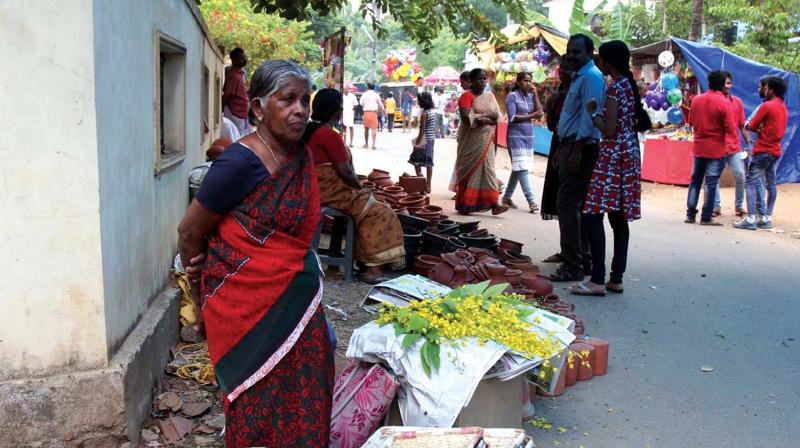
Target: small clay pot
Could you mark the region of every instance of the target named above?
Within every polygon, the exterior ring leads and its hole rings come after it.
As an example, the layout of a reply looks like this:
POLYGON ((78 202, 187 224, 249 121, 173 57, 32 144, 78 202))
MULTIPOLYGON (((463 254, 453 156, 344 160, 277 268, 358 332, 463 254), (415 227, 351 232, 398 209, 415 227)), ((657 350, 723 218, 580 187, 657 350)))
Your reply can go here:
POLYGON ((447 251, 456 252, 456 251, 466 249, 466 244, 457 237, 450 237, 445 245, 444 249, 447 251))
POLYGON ((466 233, 466 236, 469 237, 475 238, 480 237, 485 237, 489 236, 489 233, 487 229, 479 229, 481 230, 476 230, 466 233))
POLYGON ((511 286, 515 287, 520 285, 522 280, 521 279, 522 272, 518 270, 508 269, 505 273, 506 280, 511 286))
POLYGON ((518 252, 521 252, 523 247, 523 243, 521 243, 504 238, 501 238, 499 246, 500 249, 507 249, 518 252))
POLYGON ((453 278, 451 282, 451 287, 456 288, 462 286, 467 283, 467 279, 469 272, 468 268, 463 265, 459 265, 454 268, 454 274, 453 278))
POLYGON ((505 276, 505 275, 508 270, 508 268, 498 263, 492 263, 488 264, 484 264, 486 270, 491 277, 501 276, 505 276))
POLYGON ((595 351, 594 347, 584 342, 575 342, 570 345, 570 349, 574 351, 580 355, 583 351, 588 351, 589 353, 588 357, 583 357, 579 356, 576 360, 578 364, 578 373, 577 377, 578 381, 587 381, 592 379, 593 375, 592 365, 594 364, 594 353, 595 351), (590 366, 586 366, 583 361, 587 361, 590 366))
POLYGON ((389 177, 384 177, 386 178, 375 178, 371 179, 377 186, 382 187, 388 187, 393 186, 393 183, 389 177))
POLYGON ((428 278, 440 284, 449 285, 452 281, 454 273, 454 268, 446 263, 443 262, 438 264, 431 269, 428 275, 428 278))
POLYGON ((533 263, 531 257, 524 255, 518 251, 507 249, 501 249, 500 252, 501 259, 506 260, 522 260, 533 263))
POLYGON ((436 265, 442 262, 442 259, 439 257, 428 255, 418 255, 415 257, 414 268, 425 272, 424 276, 431 271, 436 265))
POLYGON ((426 211, 423 207, 423 209, 417 212, 416 215, 417 216, 424 219, 428 219, 429 221, 434 219, 438 222, 441 218, 441 214, 440 212, 430 211, 426 211))
POLYGON ((399 191, 401 192, 387 193, 389 192, 385 193, 388 194, 398 200, 409 195, 404 191, 399 191))
POLYGON ((408 196, 401 198, 399 201, 400 204, 407 207, 424 207, 426 198, 427 197, 419 195, 408 195, 408 196))
POLYGON ((524 273, 529 272, 538 273, 539 271, 538 266, 532 263, 521 260, 512 259, 508 259, 503 263, 507 266, 511 268, 520 270, 524 273))
POLYGON ((460 223, 458 224, 460 233, 467 233, 472 232, 478 229, 479 224, 480 226, 480 221, 472 221, 470 222, 466 222, 460 223))
POLYGON ((398 219, 399 219, 403 228, 412 228, 416 230, 421 231, 426 229, 429 223, 427 220, 408 215, 398 215, 398 219))
POLYGON ((373 169, 367 177, 371 180, 378 178, 388 178, 390 177, 390 173, 388 171, 377 169, 373 169))
MULTIPOLYGON (((592 365, 593 376, 601 376, 607 374, 608 362, 609 342, 605 340, 597 338, 587 338, 586 343, 594 347, 594 362, 592 365)), ((581 329, 583 329, 583 324, 581 320, 581 329)))
POLYGON ((416 213, 423 209, 420 207, 412 206, 408 206, 406 207, 410 215, 416 216, 416 213))
POLYGON ((458 223, 455 223, 457 222, 450 220, 444 219, 438 224, 441 226, 454 226, 458 227, 458 223))
POLYGON ((425 211, 432 212, 436 212, 440 214, 440 216, 443 210, 442 207, 434 205, 426 205, 422 207, 425 211))
POLYGON ((394 197, 390 195, 383 193, 378 192, 374 192, 373 195, 375 199, 381 202, 383 202, 390 205, 396 205, 398 204, 398 200, 394 197))
POLYGON ((362 182, 361 183, 362 187, 370 189, 374 191, 377 187, 377 186, 374 182, 370 181, 364 181, 362 182))
POLYGON ((383 188, 383 191, 389 194, 393 195, 397 193, 404 192, 406 191, 401 187, 392 185, 394 186, 388 186, 383 188))
POLYGON ((396 206, 393 206, 393 210, 394 210, 396 215, 408 215, 408 212, 406 208, 398 205, 394 205, 396 206))

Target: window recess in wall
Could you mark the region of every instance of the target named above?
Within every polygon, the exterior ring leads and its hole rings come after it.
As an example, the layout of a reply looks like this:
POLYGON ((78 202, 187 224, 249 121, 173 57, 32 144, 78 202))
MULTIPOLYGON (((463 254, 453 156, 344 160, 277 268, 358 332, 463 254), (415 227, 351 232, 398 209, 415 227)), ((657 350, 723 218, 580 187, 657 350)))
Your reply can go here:
POLYGON ((186 47, 180 42, 160 32, 156 32, 155 41, 156 68, 155 79, 155 115, 154 119, 155 135, 155 174, 180 163, 185 157, 186 149, 186 47))

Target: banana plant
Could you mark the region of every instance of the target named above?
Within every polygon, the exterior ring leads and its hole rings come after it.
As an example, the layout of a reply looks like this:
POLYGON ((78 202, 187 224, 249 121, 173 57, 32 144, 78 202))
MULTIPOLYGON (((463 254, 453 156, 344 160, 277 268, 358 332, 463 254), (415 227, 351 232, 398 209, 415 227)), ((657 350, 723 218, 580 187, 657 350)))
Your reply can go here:
POLYGON ((600 46, 601 38, 591 31, 588 21, 591 21, 591 18, 600 13, 607 3, 607 0, 603 0, 587 17, 584 12, 584 0, 575 0, 573 6, 569 22, 569 34, 575 34, 580 33, 589 36, 594 41, 595 47, 600 46))

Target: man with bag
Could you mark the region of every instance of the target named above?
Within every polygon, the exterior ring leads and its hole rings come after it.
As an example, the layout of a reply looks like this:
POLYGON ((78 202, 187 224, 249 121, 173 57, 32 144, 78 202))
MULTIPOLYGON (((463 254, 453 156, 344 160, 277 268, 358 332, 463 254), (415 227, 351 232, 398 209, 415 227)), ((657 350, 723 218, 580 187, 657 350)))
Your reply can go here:
POLYGON ((579 281, 591 272, 591 256, 588 245, 588 238, 581 224, 581 211, 598 153, 601 133, 592 123, 592 118, 585 107, 588 102, 595 101, 599 107, 595 114, 602 113, 606 87, 605 78, 592 60, 594 43, 587 35, 575 34, 569 38, 565 59, 567 65, 574 73, 572 83, 567 94, 559 120, 558 133, 561 137, 557 161, 558 179, 559 185, 556 204, 560 230, 560 243, 563 262, 551 277, 554 282, 579 281))

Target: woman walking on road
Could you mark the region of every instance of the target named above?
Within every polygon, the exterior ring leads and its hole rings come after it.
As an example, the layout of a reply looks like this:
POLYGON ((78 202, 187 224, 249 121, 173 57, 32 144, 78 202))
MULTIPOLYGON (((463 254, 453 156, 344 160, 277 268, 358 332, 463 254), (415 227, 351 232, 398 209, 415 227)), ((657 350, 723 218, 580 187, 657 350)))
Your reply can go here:
POLYGON ((433 155, 435 139, 435 129, 437 125, 437 121, 435 115, 435 106, 431 95, 427 92, 421 92, 418 96, 418 104, 423 110, 420 119, 420 123, 418 135, 413 142, 413 150, 408 162, 414 166, 416 175, 420 177, 423 166, 426 168, 426 192, 431 193, 431 184, 433 164, 433 155))
POLYGON ((623 290, 622 278, 626 267, 629 237, 628 222, 640 219, 641 176, 639 143, 637 132, 643 132, 652 126, 643 108, 637 87, 629 66, 630 52, 625 42, 616 40, 603 43, 599 48, 599 67, 603 73, 611 78, 613 83, 608 89, 605 101, 604 112, 597 112, 598 104, 593 100, 585 104, 594 125, 603 132, 603 137, 583 208, 584 220, 587 224, 592 256, 592 273, 589 281, 575 285, 569 290, 575 295, 605 295, 607 289, 620 294, 623 290), (605 283, 605 236, 602 218, 607 212, 614 235, 614 254, 611 266, 610 282, 605 283))
POLYGON ((502 203, 512 208, 518 208, 511 199, 518 183, 520 184, 529 206, 529 212, 534 213, 540 209, 535 201, 535 197, 530 185, 529 170, 533 163, 534 135, 534 128, 532 120, 542 116, 542 107, 532 85, 532 76, 528 73, 522 72, 517 75, 515 88, 506 98, 509 121, 508 132, 508 148, 512 164, 512 170, 502 203))
POLYGON ((268 446, 328 447, 334 377, 333 353, 326 320, 321 306, 322 272, 311 242, 320 220, 320 198, 314 164, 309 150, 300 141, 309 118, 310 79, 307 72, 288 60, 269 60, 260 65, 252 76, 249 94, 250 116, 256 124, 255 131, 228 147, 212 165, 195 199, 191 203, 178 229, 180 255, 201 305, 211 360, 224 401, 226 447, 268 446))
POLYGON ((474 96, 470 109, 461 109, 462 119, 466 124, 463 137, 459 136, 456 165, 457 177, 456 210, 462 214, 492 210, 493 216, 508 211, 508 206, 498 204, 499 188, 495 173, 495 149, 494 138, 500 110, 493 93, 485 91, 487 83, 487 72, 482 69, 474 69, 470 72, 471 92, 474 96))

